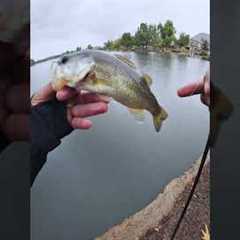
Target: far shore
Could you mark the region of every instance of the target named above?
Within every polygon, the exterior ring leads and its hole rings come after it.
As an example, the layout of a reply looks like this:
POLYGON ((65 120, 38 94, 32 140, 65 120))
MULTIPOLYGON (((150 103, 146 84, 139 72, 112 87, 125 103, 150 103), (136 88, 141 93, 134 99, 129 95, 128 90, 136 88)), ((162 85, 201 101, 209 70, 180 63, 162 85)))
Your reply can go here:
MULTIPOLYGON (((174 48, 172 49, 154 49, 150 48, 146 49, 141 48, 138 48, 134 49, 121 49, 117 50, 101 49, 96 49, 94 50, 99 50, 111 52, 129 52, 144 53, 148 54, 149 53, 171 54, 176 54, 180 56, 191 57, 197 57, 202 59, 203 60, 209 61, 210 60, 208 55, 193 54, 195 55, 190 54, 189 50, 179 49, 174 48)), ((67 52, 60 54, 51 56, 43 59, 37 60, 31 60, 31 66, 33 66, 40 63, 46 62, 50 60, 58 58, 63 55, 72 53, 76 53, 79 51, 67 51, 67 52)))
MULTIPOLYGON (((141 53, 149 53, 154 52, 152 53, 169 54, 176 54, 181 56, 192 57, 197 57, 203 59, 201 60, 205 60, 209 61, 210 59, 210 58, 207 52, 202 53, 202 52, 199 51, 199 52, 193 54, 189 49, 185 48, 156 48, 148 47, 150 48, 145 48, 125 49, 123 48, 115 51, 125 52, 134 51, 132 52, 141 53)), ((115 50, 111 50, 109 51, 114 51, 115 50)), ((108 51, 110 50, 106 50, 108 51)))

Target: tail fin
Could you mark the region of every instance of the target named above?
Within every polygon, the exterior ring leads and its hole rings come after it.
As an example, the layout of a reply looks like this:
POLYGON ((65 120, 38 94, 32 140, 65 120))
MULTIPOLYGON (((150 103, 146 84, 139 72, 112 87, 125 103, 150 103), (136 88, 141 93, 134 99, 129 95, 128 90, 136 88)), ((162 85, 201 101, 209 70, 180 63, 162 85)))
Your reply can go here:
POLYGON ((154 126, 157 132, 159 132, 163 121, 167 119, 168 115, 166 111, 162 108, 159 108, 159 112, 158 112, 155 114, 153 114, 153 120, 154 126))

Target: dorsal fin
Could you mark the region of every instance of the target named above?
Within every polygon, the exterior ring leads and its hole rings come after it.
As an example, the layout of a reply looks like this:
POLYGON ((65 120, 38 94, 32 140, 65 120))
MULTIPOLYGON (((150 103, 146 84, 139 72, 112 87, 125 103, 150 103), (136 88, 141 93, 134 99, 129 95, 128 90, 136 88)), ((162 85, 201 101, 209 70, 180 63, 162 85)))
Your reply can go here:
POLYGON ((136 69, 136 66, 131 60, 124 56, 117 54, 114 55, 120 60, 128 65, 132 68, 136 69))
POLYGON ((152 82, 152 77, 151 79, 150 75, 144 73, 142 77, 142 80, 149 86, 151 86, 152 82))

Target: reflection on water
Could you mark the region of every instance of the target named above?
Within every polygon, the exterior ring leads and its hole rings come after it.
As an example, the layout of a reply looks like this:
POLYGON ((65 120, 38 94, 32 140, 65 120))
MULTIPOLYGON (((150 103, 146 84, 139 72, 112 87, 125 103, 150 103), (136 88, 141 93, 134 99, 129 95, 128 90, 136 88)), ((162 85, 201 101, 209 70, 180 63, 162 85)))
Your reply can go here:
MULTIPOLYGON (((169 118, 164 123, 160 133, 155 132, 150 114, 146 113, 146 118, 143 124, 138 124, 123 106, 113 101, 110 106, 109 114, 93 118, 94 128, 88 131, 76 131, 64 139, 62 145, 48 155, 48 162, 40 174, 32 190, 32 240, 90 239, 102 233, 110 227, 148 204, 171 179, 183 173, 201 154, 208 134, 209 116, 207 108, 200 103, 199 96, 194 96, 190 98, 180 99, 176 94, 177 89, 185 84, 198 79, 205 73, 209 66, 208 62, 195 58, 190 58, 170 54, 162 55, 155 53, 144 54, 124 53, 140 66, 143 72, 150 74, 153 79, 152 90, 161 104, 169 112, 169 118)), ((32 67, 32 93, 49 81, 48 75, 50 63, 48 62, 32 67)))

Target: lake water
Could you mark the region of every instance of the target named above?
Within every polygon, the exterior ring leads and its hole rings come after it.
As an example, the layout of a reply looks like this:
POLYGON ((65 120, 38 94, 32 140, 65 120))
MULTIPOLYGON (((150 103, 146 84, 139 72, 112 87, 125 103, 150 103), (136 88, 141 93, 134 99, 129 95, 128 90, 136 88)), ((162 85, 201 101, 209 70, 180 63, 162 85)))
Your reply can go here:
MULTIPOLYGON (((147 113, 144 123, 139 124, 128 112, 126 108, 112 100, 108 114, 92 118, 95 126, 89 131, 77 130, 63 140, 62 144, 48 156, 48 161, 39 175, 32 189, 31 202, 31 214, 32 240, 64 240, 68 239, 75 240, 83 240, 92 239, 130 215, 141 209, 153 200, 168 182, 183 173, 201 155, 206 141, 209 128, 209 114, 207 108, 200 103, 199 96, 181 99, 176 94, 177 89, 186 84, 199 79, 208 69, 209 63, 199 59, 173 55, 162 55, 155 53, 144 54, 124 53, 139 64, 143 71, 151 75, 153 79, 152 91, 169 113, 169 117, 162 127, 160 133, 155 132, 150 114, 147 113)), ((49 81, 48 75, 51 62, 47 62, 31 67, 32 93, 49 81)))

